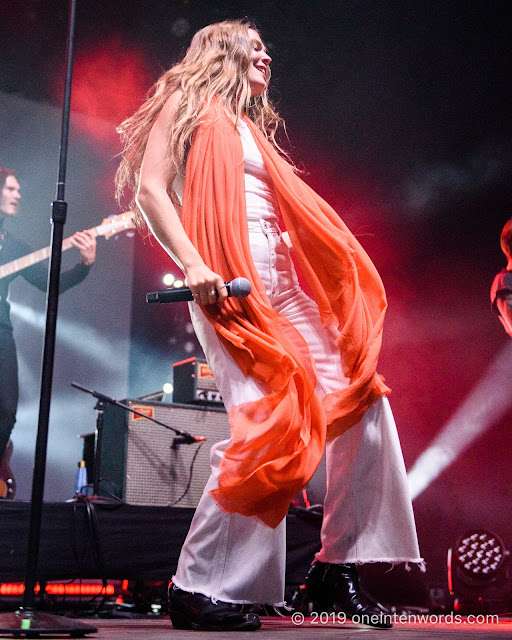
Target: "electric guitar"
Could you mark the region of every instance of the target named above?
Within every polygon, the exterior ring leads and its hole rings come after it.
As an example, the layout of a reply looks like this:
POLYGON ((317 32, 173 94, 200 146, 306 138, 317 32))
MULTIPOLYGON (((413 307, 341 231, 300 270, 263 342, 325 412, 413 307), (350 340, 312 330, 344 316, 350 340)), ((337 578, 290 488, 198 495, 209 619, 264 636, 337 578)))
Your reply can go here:
MULTIPOLYGON (((99 236, 110 237, 121 231, 126 231, 135 228, 132 212, 124 212, 113 217, 104 219, 100 225, 88 230, 99 236)), ((0 280, 30 266, 44 260, 50 256, 51 247, 49 246, 2 265, 0 265, 0 280)), ((69 249, 73 246, 71 237, 63 240, 62 245, 62 251, 69 249)))
POLYGON ((9 440, 6 447, 4 454, 0 462, 0 498, 14 499, 16 484, 12 472, 9 466, 9 462, 13 449, 13 445, 11 440, 9 440))

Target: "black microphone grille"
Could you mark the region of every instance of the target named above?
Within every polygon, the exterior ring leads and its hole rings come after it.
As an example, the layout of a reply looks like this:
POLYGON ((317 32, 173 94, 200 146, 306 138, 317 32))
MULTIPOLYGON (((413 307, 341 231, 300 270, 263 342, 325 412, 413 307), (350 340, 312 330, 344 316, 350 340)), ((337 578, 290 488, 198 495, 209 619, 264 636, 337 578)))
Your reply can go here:
POLYGON ((242 298, 246 297, 250 294, 251 290, 251 283, 246 278, 238 277, 231 281, 230 286, 230 295, 236 298, 242 298))

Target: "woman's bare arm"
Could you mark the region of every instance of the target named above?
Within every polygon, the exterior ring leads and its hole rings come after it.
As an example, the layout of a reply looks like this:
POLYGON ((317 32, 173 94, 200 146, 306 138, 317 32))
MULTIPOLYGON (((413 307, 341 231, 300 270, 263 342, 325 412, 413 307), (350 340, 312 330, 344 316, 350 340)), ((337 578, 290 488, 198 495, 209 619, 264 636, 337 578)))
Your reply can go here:
POLYGON ((178 214, 168 194, 168 189, 176 177, 178 168, 172 165, 167 152, 168 131, 175 115, 181 92, 176 90, 167 101, 155 122, 149 136, 141 167, 140 177, 136 200, 151 231, 166 251, 184 271, 188 286, 195 295, 196 301, 202 304, 222 303, 227 296, 222 278, 206 265, 188 237, 183 227, 178 214))

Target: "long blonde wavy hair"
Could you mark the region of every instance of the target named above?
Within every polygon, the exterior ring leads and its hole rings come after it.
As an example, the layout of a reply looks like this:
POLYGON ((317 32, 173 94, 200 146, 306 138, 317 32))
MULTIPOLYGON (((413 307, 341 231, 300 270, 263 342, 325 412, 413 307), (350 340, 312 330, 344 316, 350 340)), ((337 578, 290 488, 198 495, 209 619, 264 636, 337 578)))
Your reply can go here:
MULTIPOLYGON (((257 96, 251 97, 248 74, 251 57, 252 44, 248 37, 248 30, 257 28, 247 19, 225 21, 209 25, 196 33, 182 61, 167 70, 150 89, 146 100, 136 113, 119 125, 117 129, 123 142, 122 160, 116 175, 116 194, 119 201, 127 187, 132 195, 130 206, 134 213, 138 212, 134 198, 137 189, 142 160, 152 125, 168 99, 177 89, 183 92, 176 110, 176 116, 168 132, 168 153, 170 161, 178 168, 183 165, 195 130, 201 122, 202 117, 214 99, 218 99, 220 106, 237 121, 245 114, 260 128, 270 142, 282 153, 287 156, 276 141, 276 130, 284 123, 268 100, 267 90, 257 96)), ((271 72, 267 67, 268 80, 271 72)))

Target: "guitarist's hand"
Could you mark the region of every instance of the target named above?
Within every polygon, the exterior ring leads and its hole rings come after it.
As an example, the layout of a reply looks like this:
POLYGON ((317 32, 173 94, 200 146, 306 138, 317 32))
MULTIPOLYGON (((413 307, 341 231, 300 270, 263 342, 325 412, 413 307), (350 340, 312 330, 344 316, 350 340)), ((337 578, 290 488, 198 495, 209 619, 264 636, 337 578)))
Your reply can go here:
POLYGON ((79 249, 81 256, 81 262, 89 267, 95 262, 96 254, 96 237, 89 229, 81 232, 76 232, 70 239, 71 243, 79 249))

